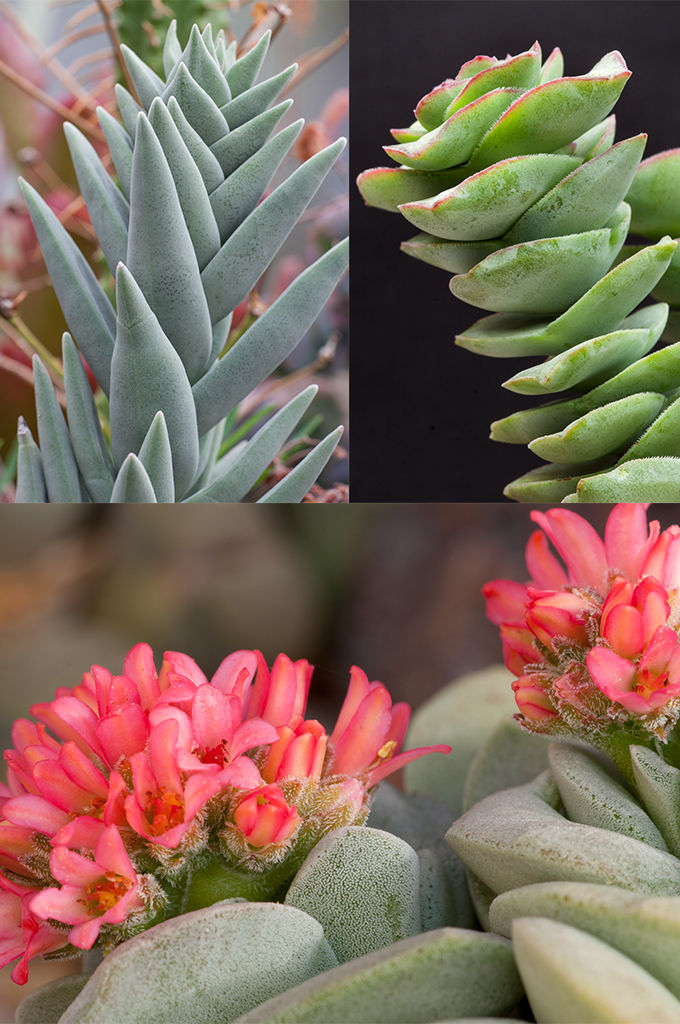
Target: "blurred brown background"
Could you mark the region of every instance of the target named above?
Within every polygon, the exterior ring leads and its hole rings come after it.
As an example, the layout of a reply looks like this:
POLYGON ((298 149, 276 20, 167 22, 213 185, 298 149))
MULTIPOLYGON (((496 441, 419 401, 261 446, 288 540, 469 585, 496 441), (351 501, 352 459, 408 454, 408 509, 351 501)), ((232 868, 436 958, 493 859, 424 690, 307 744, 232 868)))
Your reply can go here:
MULTIPOLYGON (((306 657, 317 666, 308 713, 331 727, 346 690, 349 668, 354 662, 387 685, 394 699, 406 699, 416 706, 456 676, 501 659, 496 628, 486 621, 480 587, 497 575, 525 579, 523 550, 532 528, 527 507, 495 504, 425 505, 354 505, 346 506, 195 506, 189 511, 176 506, 3 506, 0 538, 0 731, 6 747, 13 718, 26 716, 31 703, 50 699, 58 686, 75 684, 94 661, 119 673, 126 650, 141 640, 151 643, 159 661, 165 648, 186 651, 210 674, 229 651, 241 647, 260 647, 270 662, 282 650, 294 658, 306 657)), ((12 1020, 12 1005, 27 992, 10 984, 6 968, 0 988, 0 1023, 12 1020)), ((32 964, 31 988, 76 964, 32 964)), ((580 510, 601 532, 609 507, 591 506, 580 510)), ((665 527, 679 518, 677 506, 667 505, 651 509, 665 527)))

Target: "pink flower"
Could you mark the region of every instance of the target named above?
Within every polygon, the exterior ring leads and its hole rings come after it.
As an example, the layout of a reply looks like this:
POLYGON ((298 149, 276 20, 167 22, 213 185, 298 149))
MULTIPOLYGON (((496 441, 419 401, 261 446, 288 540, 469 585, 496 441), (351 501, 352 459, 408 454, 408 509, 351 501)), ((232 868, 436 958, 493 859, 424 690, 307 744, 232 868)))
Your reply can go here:
POLYGON ((275 785, 266 785, 249 794, 238 804, 233 814, 234 823, 246 840, 250 847, 257 849, 277 843, 282 843, 290 839, 297 829, 301 820, 296 808, 289 806, 280 788, 275 785))
POLYGON ((72 926, 68 936, 69 942, 78 948, 91 949, 103 925, 122 923, 132 911, 144 909, 144 902, 139 893, 137 876, 118 831, 114 826, 108 826, 97 840, 93 860, 72 851, 63 846, 58 846, 51 852, 50 868, 55 879, 61 883, 61 888, 47 888, 32 897, 30 904, 31 912, 37 917, 61 922, 72 926))
POLYGON ((67 937, 64 932, 36 917, 30 907, 31 901, 39 890, 18 885, 0 874, 0 968, 18 959, 19 963, 12 969, 11 978, 15 983, 24 985, 28 978, 28 964, 31 959, 49 952, 53 952, 67 945, 67 937))
POLYGON ((328 738, 322 725, 316 720, 304 721, 300 715, 292 717, 290 724, 281 726, 278 731, 278 739, 272 743, 262 769, 262 777, 266 782, 271 783, 289 778, 304 779, 321 777, 327 748, 328 738))
POLYGON ((567 725, 573 729, 575 712, 584 726, 601 729, 613 720, 628 720, 663 738, 680 713, 680 645, 677 632, 680 621, 680 528, 674 525, 661 533, 658 522, 646 523, 646 504, 620 504, 610 512, 603 541, 589 523, 574 512, 562 508, 530 514, 542 528, 531 536, 525 553, 531 580, 527 585, 507 580, 495 580, 483 587, 489 617, 500 626, 506 665, 519 678, 514 688, 522 722, 539 731, 554 731, 567 725), (549 550, 551 540, 564 565, 549 550))

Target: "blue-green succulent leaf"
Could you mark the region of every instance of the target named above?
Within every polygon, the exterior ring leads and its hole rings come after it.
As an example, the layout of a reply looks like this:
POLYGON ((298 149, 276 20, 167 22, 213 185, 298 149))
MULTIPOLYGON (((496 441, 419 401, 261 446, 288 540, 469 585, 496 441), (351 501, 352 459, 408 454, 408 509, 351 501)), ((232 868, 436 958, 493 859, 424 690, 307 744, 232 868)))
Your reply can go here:
POLYGON ((184 63, 182 62, 171 82, 167 87, 162 98, 166 104, 170 97, 174 96, 189 122, 209 147, 229 132, 229 125, 217 104, 193 77, 184 63))
POLYGON ((125 196, 129 198, 131 173, 132 169, 132 141, 128 133, 117 120, 102 107, 97 107, 97 113, 98 119, 106 140, 121 188, 125 196))
POLYGON ((139 460, 145 468, 154 491, 156 501, 160 503, 173 503, 175 499, 175 493, 172 458, 172 451, 168 431, 163 412, 159 411, 154 418, 139 451, 139 460))
POLYGON ((165 88, 165 84, 159 76, 126 45, 122 43, 121 48, 128 70, 133 81, 139 97, 142 103, 147 110, 155 97, 161 95, 165 88))
POLYGON ((206 189, 209 194, 224 180, 224 174, 217 158, 188 121, 174 96, 168 100, 167 108, 203 179, 206 189))
POLYGON ((114 481, 113 463, 100 424, 90 384, 79 353, 70 335, 64 332, 62 343, 64 382, 69 429, 73 451, 83 480, 94 502, 105 503, 109 501, 114 481))
POLYGON ((77 464, 73 451, 67 426, 56 396, 55 389, 47 371, 39 357, 34 355, 33 362, 35 397, 42 464, 48 498, 50 502, 82 502, 82 495, 77 464))
POLYGON ((343 427, 338 427, 317 444, 313 450, 281 480, 262 497, 258 499, 259 503, 300 503, 316 481, 330 459, 343 433, 343 427))
POLYGON ((156 498, 153 487, 144 466, 135 454, 130 453, 123 462, 116 478, 110 501, 112 503, 156 503, 156 498))
POLYGON ((225 177, 232 173, 261 148, 283 115, 290 107, 293 101, 288 99, 259 115, 221 138, 211 147, 211 151, 217 159, 225 177))
POLYGON ((233 97, 237 97, 251 87, 256 79, 268 50, 271 38, 271 31, 266 31, 255 45, 241 57, 233 62, 225 73, 233 97))
POLYGON ((293 64, 276 75, 253 86, 220 108, 232 132, 260 114, 275 100, 292 78, 297 68, 297 64, 293 64))
POLYGON ((18 447, 16 503, 45 503, 47 499, 47 493, 43 471, 40 451, 32 436, 30 429, 21 416, 18 423, 17 440, 18 447))

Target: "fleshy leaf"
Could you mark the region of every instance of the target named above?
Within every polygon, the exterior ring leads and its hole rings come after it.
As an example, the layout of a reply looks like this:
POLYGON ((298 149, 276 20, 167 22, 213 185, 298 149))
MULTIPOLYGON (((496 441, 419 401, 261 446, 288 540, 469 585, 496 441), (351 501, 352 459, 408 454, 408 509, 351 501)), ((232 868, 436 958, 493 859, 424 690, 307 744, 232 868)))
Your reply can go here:
POLYGON ((234 98, 250 89, 258 75, 268 50, 271 39, 271 33, 268 29, 252 48, 232 63, 226 73, 226 79, 232 94, 234 98))
POLYGON ((259 115, 275 100, 290 81, 297 70, 297 64, 293 64, 277 74, 251 87, 220 108, 223 115, 232 131, 244 125, 259 115))
POLYGON ((32 433, 22 417, 18 421, 17 440, 18 441, 16 503, 44 503, 47 499, 47 492, 42 467, 42 461, 39 449, 33 438, 32 433))
POLYGON ((69 431, 73 450, 81 476, 94 502, 105 503, 109 501, 114 481, 112 460, 101 428, 90 384, 79 353, 70 335, 65 333, 62 340, 64 379, 69 431))
POLYGON ((319 442, 305 457, 262 497, 258 499, 258 503, 299 503, 311 488, 329 461, 343 433, 343 427, 338 427, 319 442))
POLYGON ((110 503, 156 503, 156 498, 154 490, 148 475, 142 463, 135 454, 130 453, 123 461, 115 481, 110 499, 110 503))
POLYGON ((77 465, 65 420, 57 399, 54 387, 48 373, 39 357, 34 355, 33 365, 35 397, 42 464, 47 493, 50 502, 81 502, 82 498, 77 465))
POLYGON ((283 115, 290 107, 293 101, 289 99, 262 113, 235 130, 231 131, 212 146, 211 151, 217 159, 225 177, 229 175, 261 148, 283 115))
POLYGON ((175 492, 172 459, 172 450, 163 411, 159 411, 154 418, 139 451, 139 460, 145 469, 153 489, 156 501, 160 503, 171 503, 175 501, 175 492))

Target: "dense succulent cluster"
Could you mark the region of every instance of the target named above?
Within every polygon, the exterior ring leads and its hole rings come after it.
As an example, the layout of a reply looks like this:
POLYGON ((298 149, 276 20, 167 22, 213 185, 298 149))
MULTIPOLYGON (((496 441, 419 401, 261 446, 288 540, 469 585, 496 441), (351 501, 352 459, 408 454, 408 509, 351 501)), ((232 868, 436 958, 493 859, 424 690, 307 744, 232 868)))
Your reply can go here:
POLYGON ((126 657, 121 676, 95 665, 75 689, 61 688, 53 701, 32 707, 37 723, 20 719, 13 727, 14 748, 5 752, 8 771, 0 823, 0 913, 2 917, 2 962, 19 960, 12 977, 23 984, 29 960, 39 954, 113 946, 167 918, 226 899, 264 900, 278 897, 318 841, 331 830, 364 822, 370 793, 379 780, 431 748, 399 753, 411 712, 407 704, 393 704, 385 688, 354 667, 349 689, 334 731, 328 736, 319 722, 303 718, 313 667, 280 655, 270 671, 259 652, 239 651, 225 658, 210 681, 189 656, 169 651, 157 673, 149 645, 139 644, 126 657))
POLYGON ((384 149, 401 167, 368 169, 358 179, 366 203, 400 213, 422 232, 401 246, 407 253, 455 274, 449 287, 456 296, 492 313, 458 335, 457 344, 481 354, 497 357, 535 356, 547 359, 512 376, 504 386, 520 394, 567 397, 515 413, 492 424, 492 439, 525 445, 548 463, 511 483, 505 493, 514 499, 548 501, 677 500, 680 490, 680 405, 675 399, 680 380, 680 349, 677 344, 651 352, 668 323, 668 299, 677 297, 672 262, 676 244, 659 226, 676 235, 672 202, 667 217, 663 212, 667 189, 654 189, 655 172, 643 169, 635 176, 646 142, 644 134, 614 144, 615 117, 609 115, 630 73, 618 51, 606 55, 583 77, 563 77, 563 59, 558 49, 544 61, 537 43, 527 52, 504 59, 476 57, 420 100, 412 126, 393 131, 396 143, 384 149), (622 249, 630 228, 654 239, 654 245, 622 249), (650 292, 660 300, 636 311, 650 292), (633 223, 627 195, 632 185, 633 223))
MULTIPOLYGON (((115 278, 115 308, 76 245, 49 207, 27 183, 21 185, 52 281, 71 333, 62 338, 67 425, 47 370, 38 357, 33 360, 40 449, 22 421, 19 430, 18 501, 51 502, 228 502, 241 500, 253 487, 304 415, 317 389, 310 387, 292 399, 248 440, 222 452, 226 416, 285 359, 318 315, 347 267, 347 242, 340 242, 301 274, 224 353, 234 310, 264 274, 345 145, 342 139, 314 154, 262 199, 303 125, 299 120, 268 139, 292 101, 271 105, 294 74, 295 66, 257 83, 270 34, 237 59, 236 46, 195 27, 182 50, 173 23, 164 45, 165 80, 124 47, 125 59, 142 106, 121 86, 116 86, 122 124, 101 108, 98 113, 117 178, 113 179, 84 135, 71 124, 65 130, 79 184, 106 263, 115 278), (96 407, 83 357, 102 391, 96 407)), ((342 431, 336 430, 322 441, 260 501, 301 501, 330 457, 342 431)))

